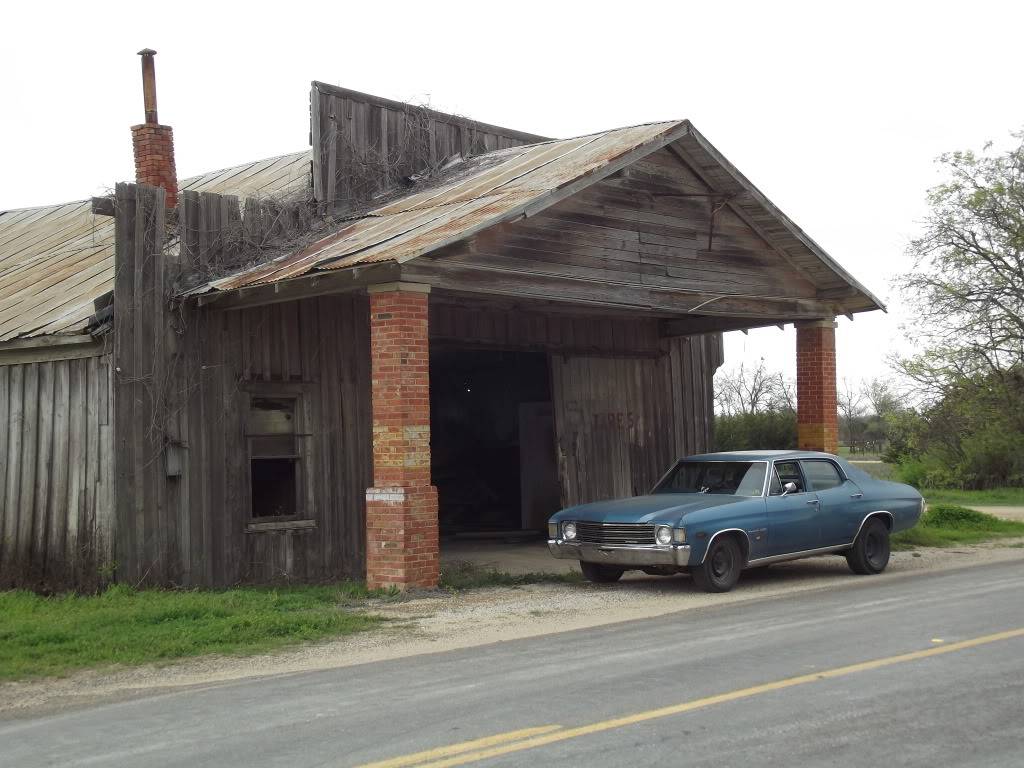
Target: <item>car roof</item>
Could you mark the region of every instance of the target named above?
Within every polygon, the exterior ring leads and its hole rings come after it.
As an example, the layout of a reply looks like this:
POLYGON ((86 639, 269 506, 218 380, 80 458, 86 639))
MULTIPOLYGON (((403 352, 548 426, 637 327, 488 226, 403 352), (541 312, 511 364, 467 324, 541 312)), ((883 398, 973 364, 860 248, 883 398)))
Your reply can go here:
POLYGON ((820 458, 838 459, 835 455, 821 452, 809 451, 779 450, 743 450, 736 451, 701 454, 685 457, 685 460, 694 461, 765 461, 783 459, 820 458))

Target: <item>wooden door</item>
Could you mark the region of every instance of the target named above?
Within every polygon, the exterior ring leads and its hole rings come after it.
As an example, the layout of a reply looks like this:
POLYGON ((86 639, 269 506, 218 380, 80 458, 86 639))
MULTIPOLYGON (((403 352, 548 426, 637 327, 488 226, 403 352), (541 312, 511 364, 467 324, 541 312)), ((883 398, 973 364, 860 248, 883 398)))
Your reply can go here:
POLYGON ((551 367, 559 468, 563 506, 647 493, 675 459, 675 410, 671 393, 672 379, 666 358, 600 358, 551 356, 551 367))
POLYGON ((524 530, 534 530, 546 532, 548 519, 559 510, 561 497, 555 447, 553 408, 551 402, 531 402, 519 404, 520 479, 522 526, 524 530))

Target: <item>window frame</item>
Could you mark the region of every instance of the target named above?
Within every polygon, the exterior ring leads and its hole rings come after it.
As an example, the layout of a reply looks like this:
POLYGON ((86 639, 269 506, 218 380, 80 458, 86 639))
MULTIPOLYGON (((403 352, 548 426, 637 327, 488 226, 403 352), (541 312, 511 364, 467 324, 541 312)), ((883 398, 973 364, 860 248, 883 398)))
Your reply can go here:
POLYGON ((306 524, 302 527, 315 527, 314 506, 312 495, 310 471, 312 460, 308 438, 313 434, 306 431, 306 425, 312 423, 309 412, 310 386, 301 384, 278 382, 247 382, 244 386, 242 433, 246 454, 245 509, 246 531, 275 530, 275 524, 282 528, 294 527, 298 524, 306 524), (252 479, 253 461, 276 458, 292 460, 294 466, 295 478, 295 510, 294 514, 254 516, 252 479), (289 400, 294 403, 294 430, 291 434, 295 442, 295 453, 290 455, 258 456, 253 453, 253 439, 269 436, 264 433, 250 433, 249 422, 253 401, 257 399, 270 399, 289 400))
MULTIPOLYGON (((771 473, 769 474, 767 487, 766 498, 782 498, 785 496, 790 496, 799 495, 810 492, 807 486, 807 479, 802 466, 802 459, 798 458, 786 458, 788 459, 772 460, 771 473), (783 489, 783 493, 775 494, 771 494, 771 477, 779 477, 776 468, 777 463, 791 463, 795 464, 800 474, 802 488, 793 493, 785 494, 783 489)), ((784 486, 784 484, 779 476, 780 487, 784 486)))
POLYGON ((818 462, 830 464, 836 472, 839 479, 839 484, 823 489, 807 489, 811 492, 824 492, 841 487, 849 480, 842 468, 834 461, 828 458, 808 457, 799 460, 800 468, 805 480, 805 485, 809 474, 805 471, 803 466, 805 462, 818 462))

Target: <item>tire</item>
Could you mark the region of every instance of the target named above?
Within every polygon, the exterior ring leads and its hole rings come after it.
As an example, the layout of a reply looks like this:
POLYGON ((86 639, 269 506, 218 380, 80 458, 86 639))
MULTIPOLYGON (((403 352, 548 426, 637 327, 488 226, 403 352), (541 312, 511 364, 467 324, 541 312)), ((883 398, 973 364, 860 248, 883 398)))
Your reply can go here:
POLYGON ((890 556, 890 544, 888 527, 877 516, 867 521, 860 532, 851 549, 845 554, 849 568, 857 575, 871 575, 878 574, 885 570, 890 556))
POLYGON ((588 581, 595 583, 613 583, 618 581, 624 573, 624 569, 614 567, 590 562, 580 561, 580 565, 584 578, 588 581))
POLYGON ((692 573, 695 584, 706 592, 721 593, 730 591, 738 580, 744 564, 742 550, 732 535, 724 535, 713 540, 701 564, 693 568, 692 573))

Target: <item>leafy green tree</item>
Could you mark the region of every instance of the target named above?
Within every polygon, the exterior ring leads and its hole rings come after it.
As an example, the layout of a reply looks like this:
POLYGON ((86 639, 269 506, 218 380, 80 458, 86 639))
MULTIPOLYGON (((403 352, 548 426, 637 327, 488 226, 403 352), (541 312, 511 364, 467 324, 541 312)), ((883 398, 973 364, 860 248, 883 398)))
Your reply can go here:
POLYGON ((953 485, 971 488, 1024 482, 1024 327, 1024 133, 1014 134, 1015 146, 1006 152, 996 152, 989 143, 982 153, 952 152, 938 158, 949 178, 929 192, 930 211, 921 237, 911 242, 914 270, 898 281, 916 319, 908 332, 920 353, 897 361, 897 368, 914 382, 924 397, 918 412, 889 416, 889 456, 900 455, 906 479, 927 485, 953 485))
POLYGON ((938 159, 950 178, 929 192, 930 213, 926 219, 924 234, 912 242, 910 249, 915 268, 898 281, 916 317, 910 335, 923 352, 900 363, 901 370, 934 396, 940 396, 965 377, 993 374, 997 379, 1020 367, 1024 358, 1024 132, 1013 135, 1018 145, 1005 153, 994 153, 990 143, 981 155, 970 151, 946 153, 938 159))

